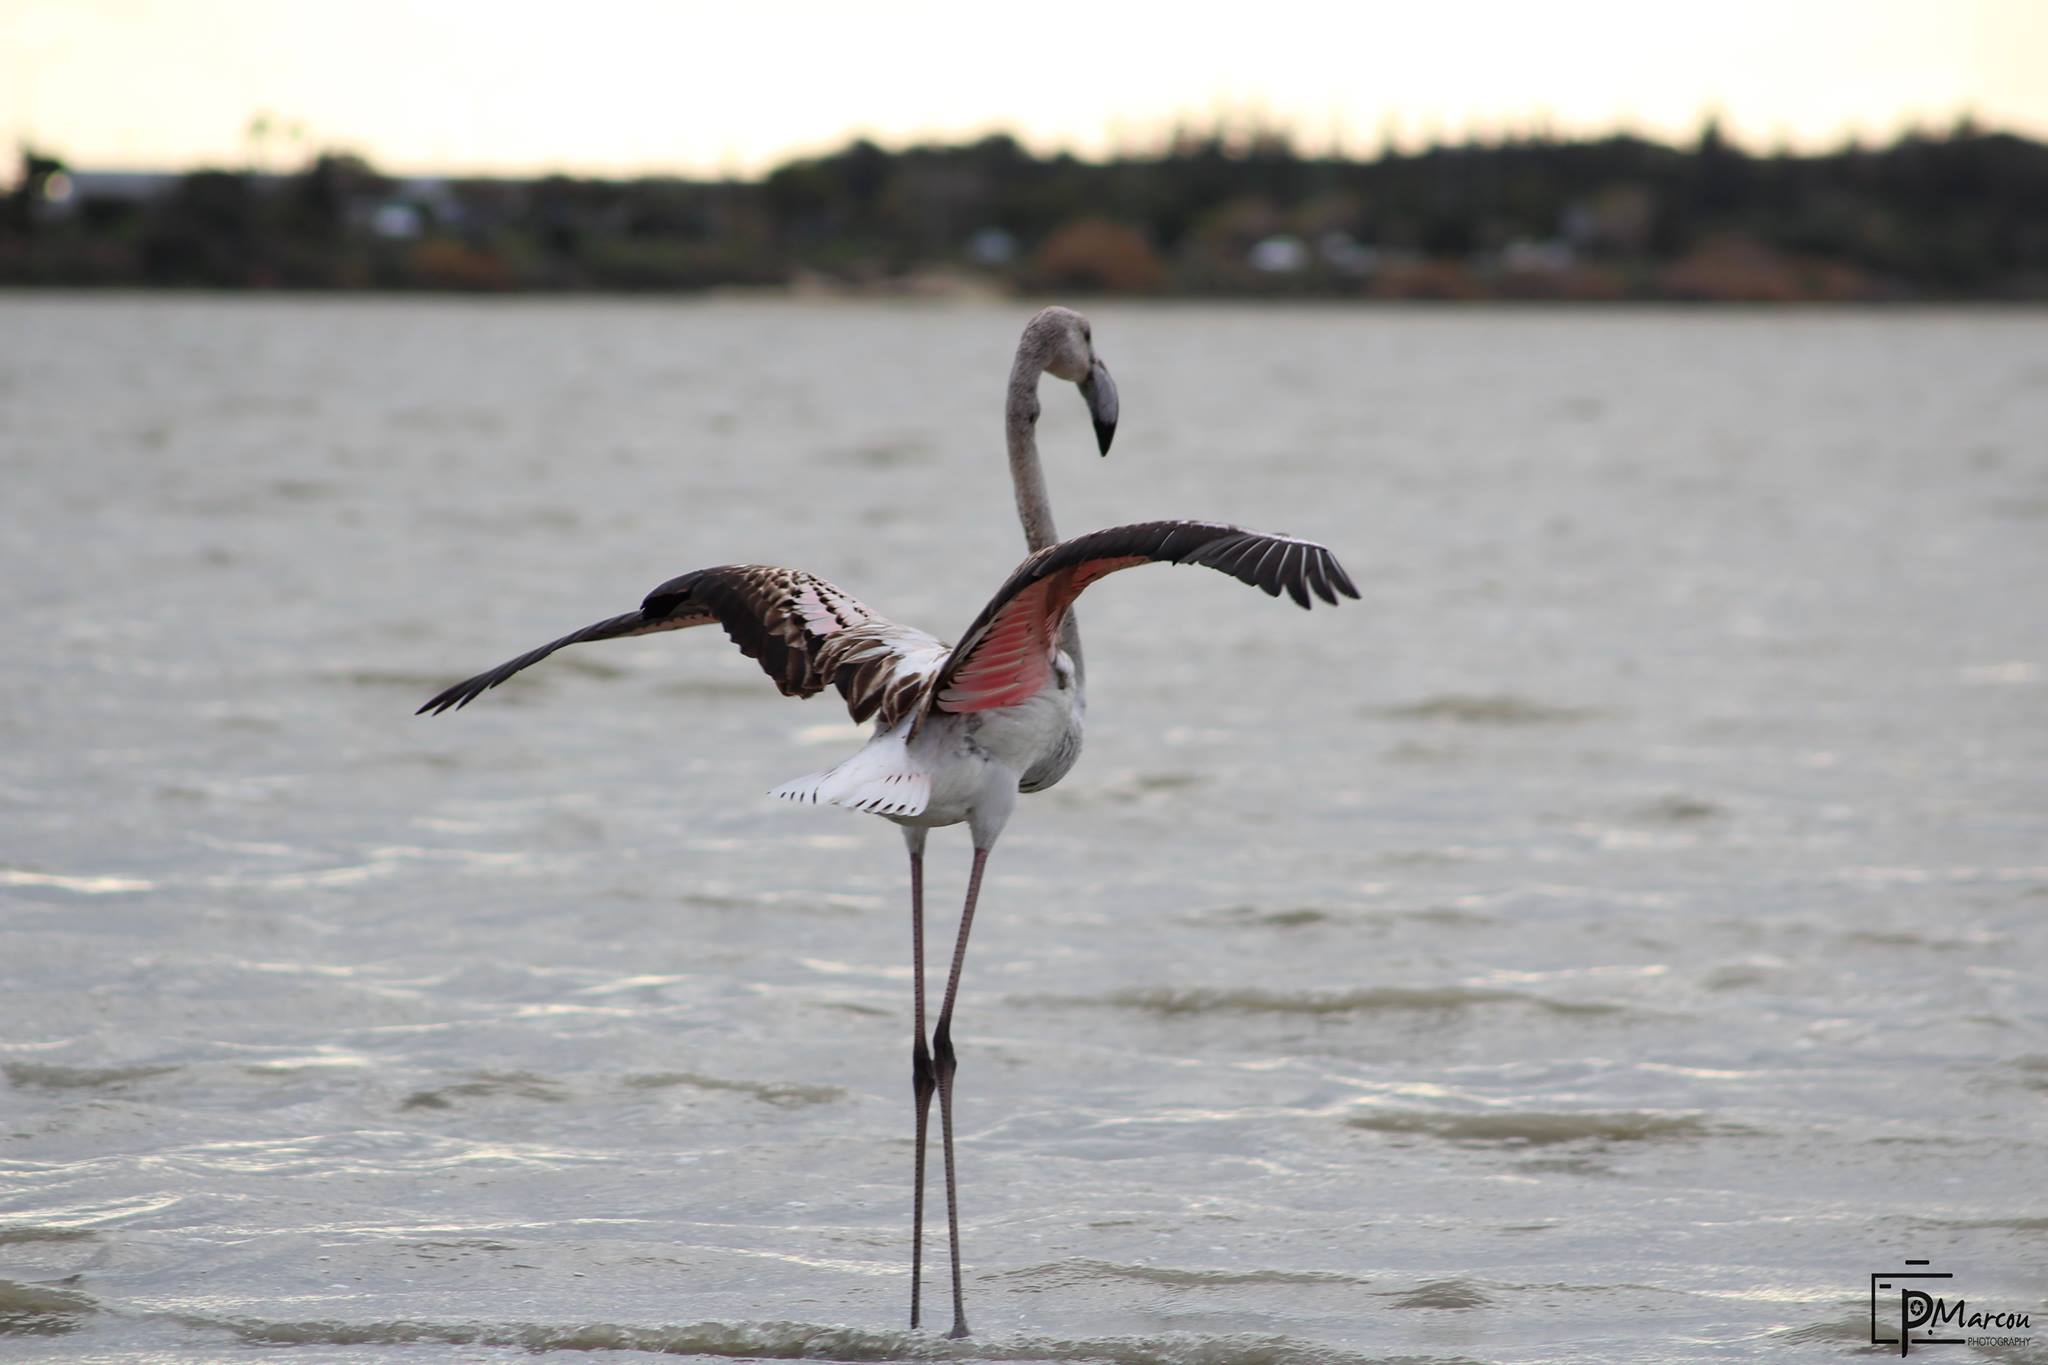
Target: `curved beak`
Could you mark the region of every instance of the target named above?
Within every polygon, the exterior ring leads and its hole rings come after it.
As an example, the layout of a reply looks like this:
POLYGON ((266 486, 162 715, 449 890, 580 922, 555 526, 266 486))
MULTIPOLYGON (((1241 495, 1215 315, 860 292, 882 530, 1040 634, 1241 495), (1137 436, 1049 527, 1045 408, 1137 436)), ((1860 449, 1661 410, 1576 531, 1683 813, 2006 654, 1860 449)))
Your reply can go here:
POLYGON ((1113 438, 1119 415, 1119 399, 1115 384, 1103 362, 1099 357, 1092 359, 1089 375, 1078 386, 1089 408, 1098 441, 1099 452, 1106 457, 1113 438))

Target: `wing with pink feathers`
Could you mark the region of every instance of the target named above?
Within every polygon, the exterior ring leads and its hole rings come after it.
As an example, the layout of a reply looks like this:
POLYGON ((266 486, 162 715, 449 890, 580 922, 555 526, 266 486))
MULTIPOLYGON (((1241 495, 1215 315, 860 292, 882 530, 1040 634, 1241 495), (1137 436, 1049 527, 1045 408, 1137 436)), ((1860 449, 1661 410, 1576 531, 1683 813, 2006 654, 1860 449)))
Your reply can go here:
POLYGON ((1305 609, 1315 596, 1334 606, 1341 596, 1360 596, 1334 555, 1319 543, 1221 524, 1189 521, 1160 521, 1109 528, 1047 547, 1026 560, 974 621, 933 684, 931 707, 948 712, 970 712, 1021 704, 1050 682, 1061 624, 1075 599, 1092 583, 1109 574, 1145 563, 1192 563, 1214 568, 1277 597, 1283 590, 1305 609))

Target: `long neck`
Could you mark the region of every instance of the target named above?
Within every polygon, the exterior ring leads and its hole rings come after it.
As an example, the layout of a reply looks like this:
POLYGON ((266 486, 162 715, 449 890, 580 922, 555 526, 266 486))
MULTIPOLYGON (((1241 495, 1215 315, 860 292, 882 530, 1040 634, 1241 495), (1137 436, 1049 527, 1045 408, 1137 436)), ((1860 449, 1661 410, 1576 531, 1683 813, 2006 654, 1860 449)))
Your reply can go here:
POLYGON ((1034 553, 1058 541, 1034 431, 1040 410, 1036 387, 1043 368, 1027 353, 1021 350, 1011 373, 1006 402, 1006 443, 1017 510, 1029 550, 1034 553))
MULTIPOLYGON (((1029 551, 1034 553, 1057 542, 1058 538, 1035 436, 1040 406, 1036 390, 1045 362, 1027 347, 1020 349, 1010 375, 1005 407, 1007 451, 1017 510, 1029 551)), ((1072 659, 1078 680, 1082 671, 1082 650, 1077 624, 1070 609, 1063 623, 1061 645, 1072 659)))

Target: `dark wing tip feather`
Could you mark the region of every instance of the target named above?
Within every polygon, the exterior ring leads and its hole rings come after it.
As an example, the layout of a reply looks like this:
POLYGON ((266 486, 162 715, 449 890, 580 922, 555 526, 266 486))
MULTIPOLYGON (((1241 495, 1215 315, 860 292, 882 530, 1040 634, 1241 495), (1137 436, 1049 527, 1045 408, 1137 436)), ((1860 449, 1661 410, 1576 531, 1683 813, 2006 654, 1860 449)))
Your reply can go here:
POLYGON ((1212 533, 1179 553, 1160 556, 1213 568, 1277 598, 1283 592, 1304 609, 1312 608, 1316 597, 1333 606, 1343 597, 1358 598, 1360 594, 1329 548, 1316 542, 1194 522, 1189 527, 1212 533))
MULTIPOLYGON (((1327 564, 1331 557, 1326 548, 1319 545, 1311 546, 1304 568, 1308 588, 1328 605, 1337 605, 1338 599, 1329 576, 1327 564)), ((1303 601, 1302 606, 1306 607, 1310 604, 1303 601)))
POLYGON ((487 691, 558 650, 572 644, 680 628, 710 619, 709 613, 684 604, 682 597, 676 597, 663 608, 651 610, 647 607, 600 621, 514 658, 441 691, 416 710, 415 714, 439 715, 454 709, 461 709, 487 691))
POLYGON ((551 642, 447 688, 427 701, 414 713, 440 715, 452 709, 461 709, 482 694, 564 646, 585 641, 632 633, 648 624, 644 611, 636 611, 599 622, 551 642))
POLYGON ((482 688, 471 691, 472 685, 478 680, 472 679, 443 690, 417 709, 415 715, 433 714, 440 715, 450 709, 457 709, 468 704, 482 688))
POLYGON ((1344 595, 1358 601, 1361 596, 1359 591, 1334 555, 1325 550, 1328 571, 1337 590, 1344 595))
POLYGON ((1289 548, 1284 562, 1292 567, 1284 576, 1284 585, 1290 597, 1304 610, 1310 609, 1312 604, 1309 592, 1308 563, 1319 546, 1297 545, 1289 548))

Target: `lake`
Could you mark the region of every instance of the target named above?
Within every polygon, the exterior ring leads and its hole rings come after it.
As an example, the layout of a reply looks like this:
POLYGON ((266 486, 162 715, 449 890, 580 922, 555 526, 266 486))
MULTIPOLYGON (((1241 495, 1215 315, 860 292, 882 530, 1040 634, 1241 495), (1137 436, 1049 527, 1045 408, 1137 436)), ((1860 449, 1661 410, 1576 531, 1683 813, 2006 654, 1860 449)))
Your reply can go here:
MULTIPOLYGON (((0 563, 9 646, 0 656, 0 1354, 12 1359, 381 1361, 769 1357, 1154 1362, 1815 1360, 1865 1351, 1914 1259, 1973 1310, 2032 1312, 2027 1341, 1936 1356, 2048 1359, 2048 314, 1957 311, 1583 311, 1101 304, 1087 309, 1124 403, 1115 450, 1098 459, 1081 400, 1048 378, 1040 436, 1062 531, 1183 515, 1311 536, 1338 552, 1363 600, 1307 614, 1204 571, 1147 567, 1088 593, 1089 740, 1072 776, 1022 804, 990 862, 955 1024, 969 1342, 906 1331, 911 1144, 908 900, 900 838, 870 816, 777 804, 766 790, 851 752, 861 735, 831 698, 790 702, 713 630, 569 649, 452 716, 412 715, 440 687, 605 615, 686 569, 750 560, 809 568, 888 615, 955 639, 1022 555, 1002 457, 1002 384, 1028 304, 17 296, 0 297, 0 563)), ((943 963, 970 853, 959 829, 932 838, 930 952, 943 963)), ((943 1202, 935 1179, 927 1242, 927 1319, 946 1326, 943 1202)))

